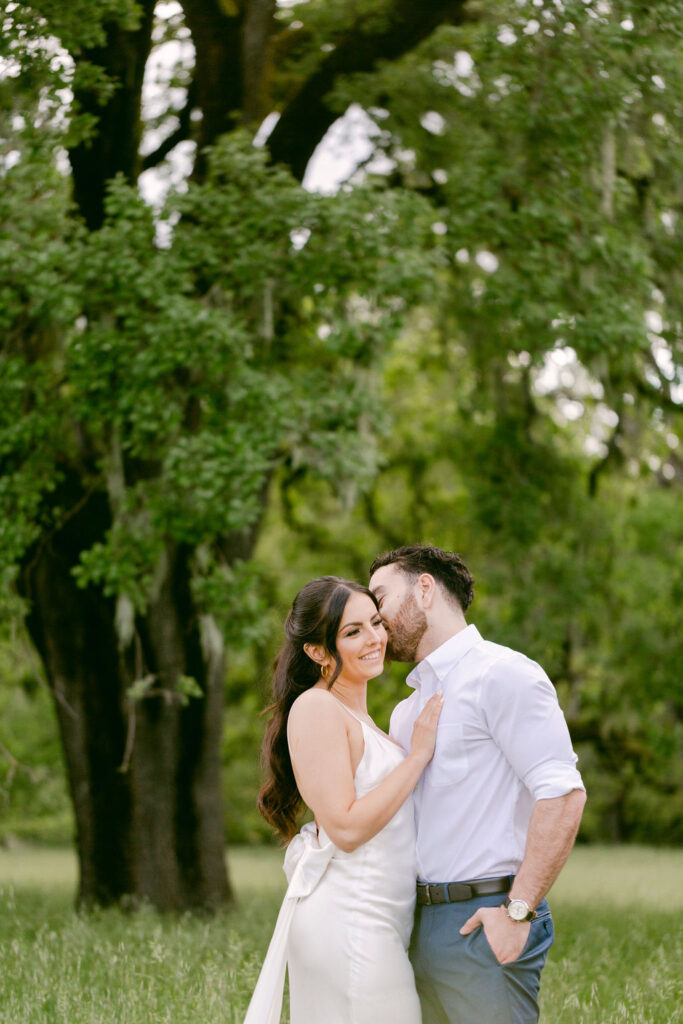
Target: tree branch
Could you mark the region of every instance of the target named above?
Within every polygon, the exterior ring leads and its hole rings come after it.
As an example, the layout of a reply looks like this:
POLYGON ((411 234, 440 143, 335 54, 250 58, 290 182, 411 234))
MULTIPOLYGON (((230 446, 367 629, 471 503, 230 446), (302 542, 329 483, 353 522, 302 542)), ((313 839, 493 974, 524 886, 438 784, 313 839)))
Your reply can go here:
POLYGON ((467 20, 465 10, 467 0, 422 0, 421 4, 412 0, 396 0, 380 27, 370 27, 364 18, 360 17, 311 76, 306 81, 283 112, 267 143, 273 161, 287 164, 298 179, 302 179, 314 150, 338 115, 328 104, 327 98, 335 83, 341 76, 372 71, 379 60, 394 60, 408 52, 425 39, 441 24, 460 24, 467 20))
POLYGON ((268 58, 269 41, 273 28, 276 5, 275 0, 247 0, 242 29, 243 116, 246 123, 257 123, 268 112, 265 108, 265 83, 268 58))
POLYGON ((189 86, 185 106, 179 111, 175 111, 179 121, 178 127, 152 152, 143 157, 142 164, 142 171, 157 167, 173 149, 181 142, 189 138, 191 127, 191 114, 196 105, 196 89, 193 81, 189 86))
POLYGON ((662 390, 660 391, 653 385, 634 374, 633 381, 636 390, 642 395, 647 397, 660 407, 680 414, 683 410, 683 406, 672 397, 671 390, 671 381, 663 375, 651 348, 643 354, 653 373, 658 377, 662 390))
POLYGON ((77 60, 90 63, 104 71, 115 87, 103 106, 97 90, 75 88, 76 108, 97 118, 97 128, 93 135, 68 151, 73 173, 74 199, 90 231, 102 226, 107 183, 120 172, 131 182, 135 181, 139 167, 138 151, 141 132, 140 103, 145 68, 152 43, 154 0, 141 0, 139 26, 133 30, 112 21, 106 24, 106 44, 83 51, 77 60))
POLYGON ((203 153, 204 148, 213 144, 219 136, 233 129, 238 122, 243 103, 242 86, 242 29, 243 13, 235 6, 235 13, 229 13, 231 7, 216 0, 181 0, 186 23, 191 33, 196 55, 194 78, 196 89, 196 105, 202 110, 202 119, 198 126, 198 156, 195 168, 195 176, 201 179, 206 171, 206 162, 203 153))
POLYGON ((620 411, 617 424, 613 431, 607 444, 607 450, 605 455, 598 461, 594 464, 589 473, 588 480, 588 494, 590 498, 595 498, 597 495, 599 477, 607 468, 612 463, 620 459, 621 455, 619 445, 623 430, 623 411, 620 411))
POLYGON ((364 516, 368 524, 378 535, 381 539, 382 543, 388 547, 394 549, 400 547, 403 542, 402 535, 393 531, 389 524, 381 522, 378 513, 376 503, 376 486, 370 491, 364 492, 362 496, 362 506, 364 516))

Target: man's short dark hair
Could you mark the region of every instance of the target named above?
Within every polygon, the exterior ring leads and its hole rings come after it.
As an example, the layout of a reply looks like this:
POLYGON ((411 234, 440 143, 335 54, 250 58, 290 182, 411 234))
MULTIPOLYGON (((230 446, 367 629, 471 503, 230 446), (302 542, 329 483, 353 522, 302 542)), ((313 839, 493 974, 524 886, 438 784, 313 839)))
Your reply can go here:
POLYGON ((370 568, 370 577, 382 566, 396 564, 405 574, 414 579, 424 573, 430 574, 459 604, 464 613, 472 603, 474 592, 474 581, 462 559, 457 553, 426 545, 413 545, 401 547, 378 556, 370 568))

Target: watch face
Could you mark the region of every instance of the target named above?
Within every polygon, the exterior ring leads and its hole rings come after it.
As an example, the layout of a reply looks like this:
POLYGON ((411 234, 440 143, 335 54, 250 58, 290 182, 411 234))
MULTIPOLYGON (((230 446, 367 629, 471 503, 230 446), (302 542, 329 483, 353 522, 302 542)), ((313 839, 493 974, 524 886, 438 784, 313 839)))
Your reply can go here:
POLYGON ((509 904, 508 908, 508 913, 511 918, 516 921, 523 921, 527 916, 529 912, 529 909, 524 901, 512 899, 509 904))

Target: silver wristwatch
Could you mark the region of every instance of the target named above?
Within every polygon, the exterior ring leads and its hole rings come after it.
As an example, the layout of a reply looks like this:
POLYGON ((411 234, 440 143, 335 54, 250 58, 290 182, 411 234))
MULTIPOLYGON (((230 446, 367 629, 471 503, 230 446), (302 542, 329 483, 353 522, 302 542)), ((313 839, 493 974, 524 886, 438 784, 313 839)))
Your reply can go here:
POLYGON ((533 920, 538 916, 525 900, 518 898, 511 898, 507 895, 502 906, 504 906, 510 919, 515 922, 519 923, 533 920))

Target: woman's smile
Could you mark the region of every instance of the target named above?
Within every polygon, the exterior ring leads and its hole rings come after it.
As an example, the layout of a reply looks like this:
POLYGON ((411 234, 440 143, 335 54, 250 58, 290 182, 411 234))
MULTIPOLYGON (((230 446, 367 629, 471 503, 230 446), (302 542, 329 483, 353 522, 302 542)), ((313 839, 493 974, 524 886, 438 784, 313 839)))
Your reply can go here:
POLYGON ((378 660, 382 658, 382 648, 378 648, 373 651, 361 656, 359 660, 370 661, 378 660))

